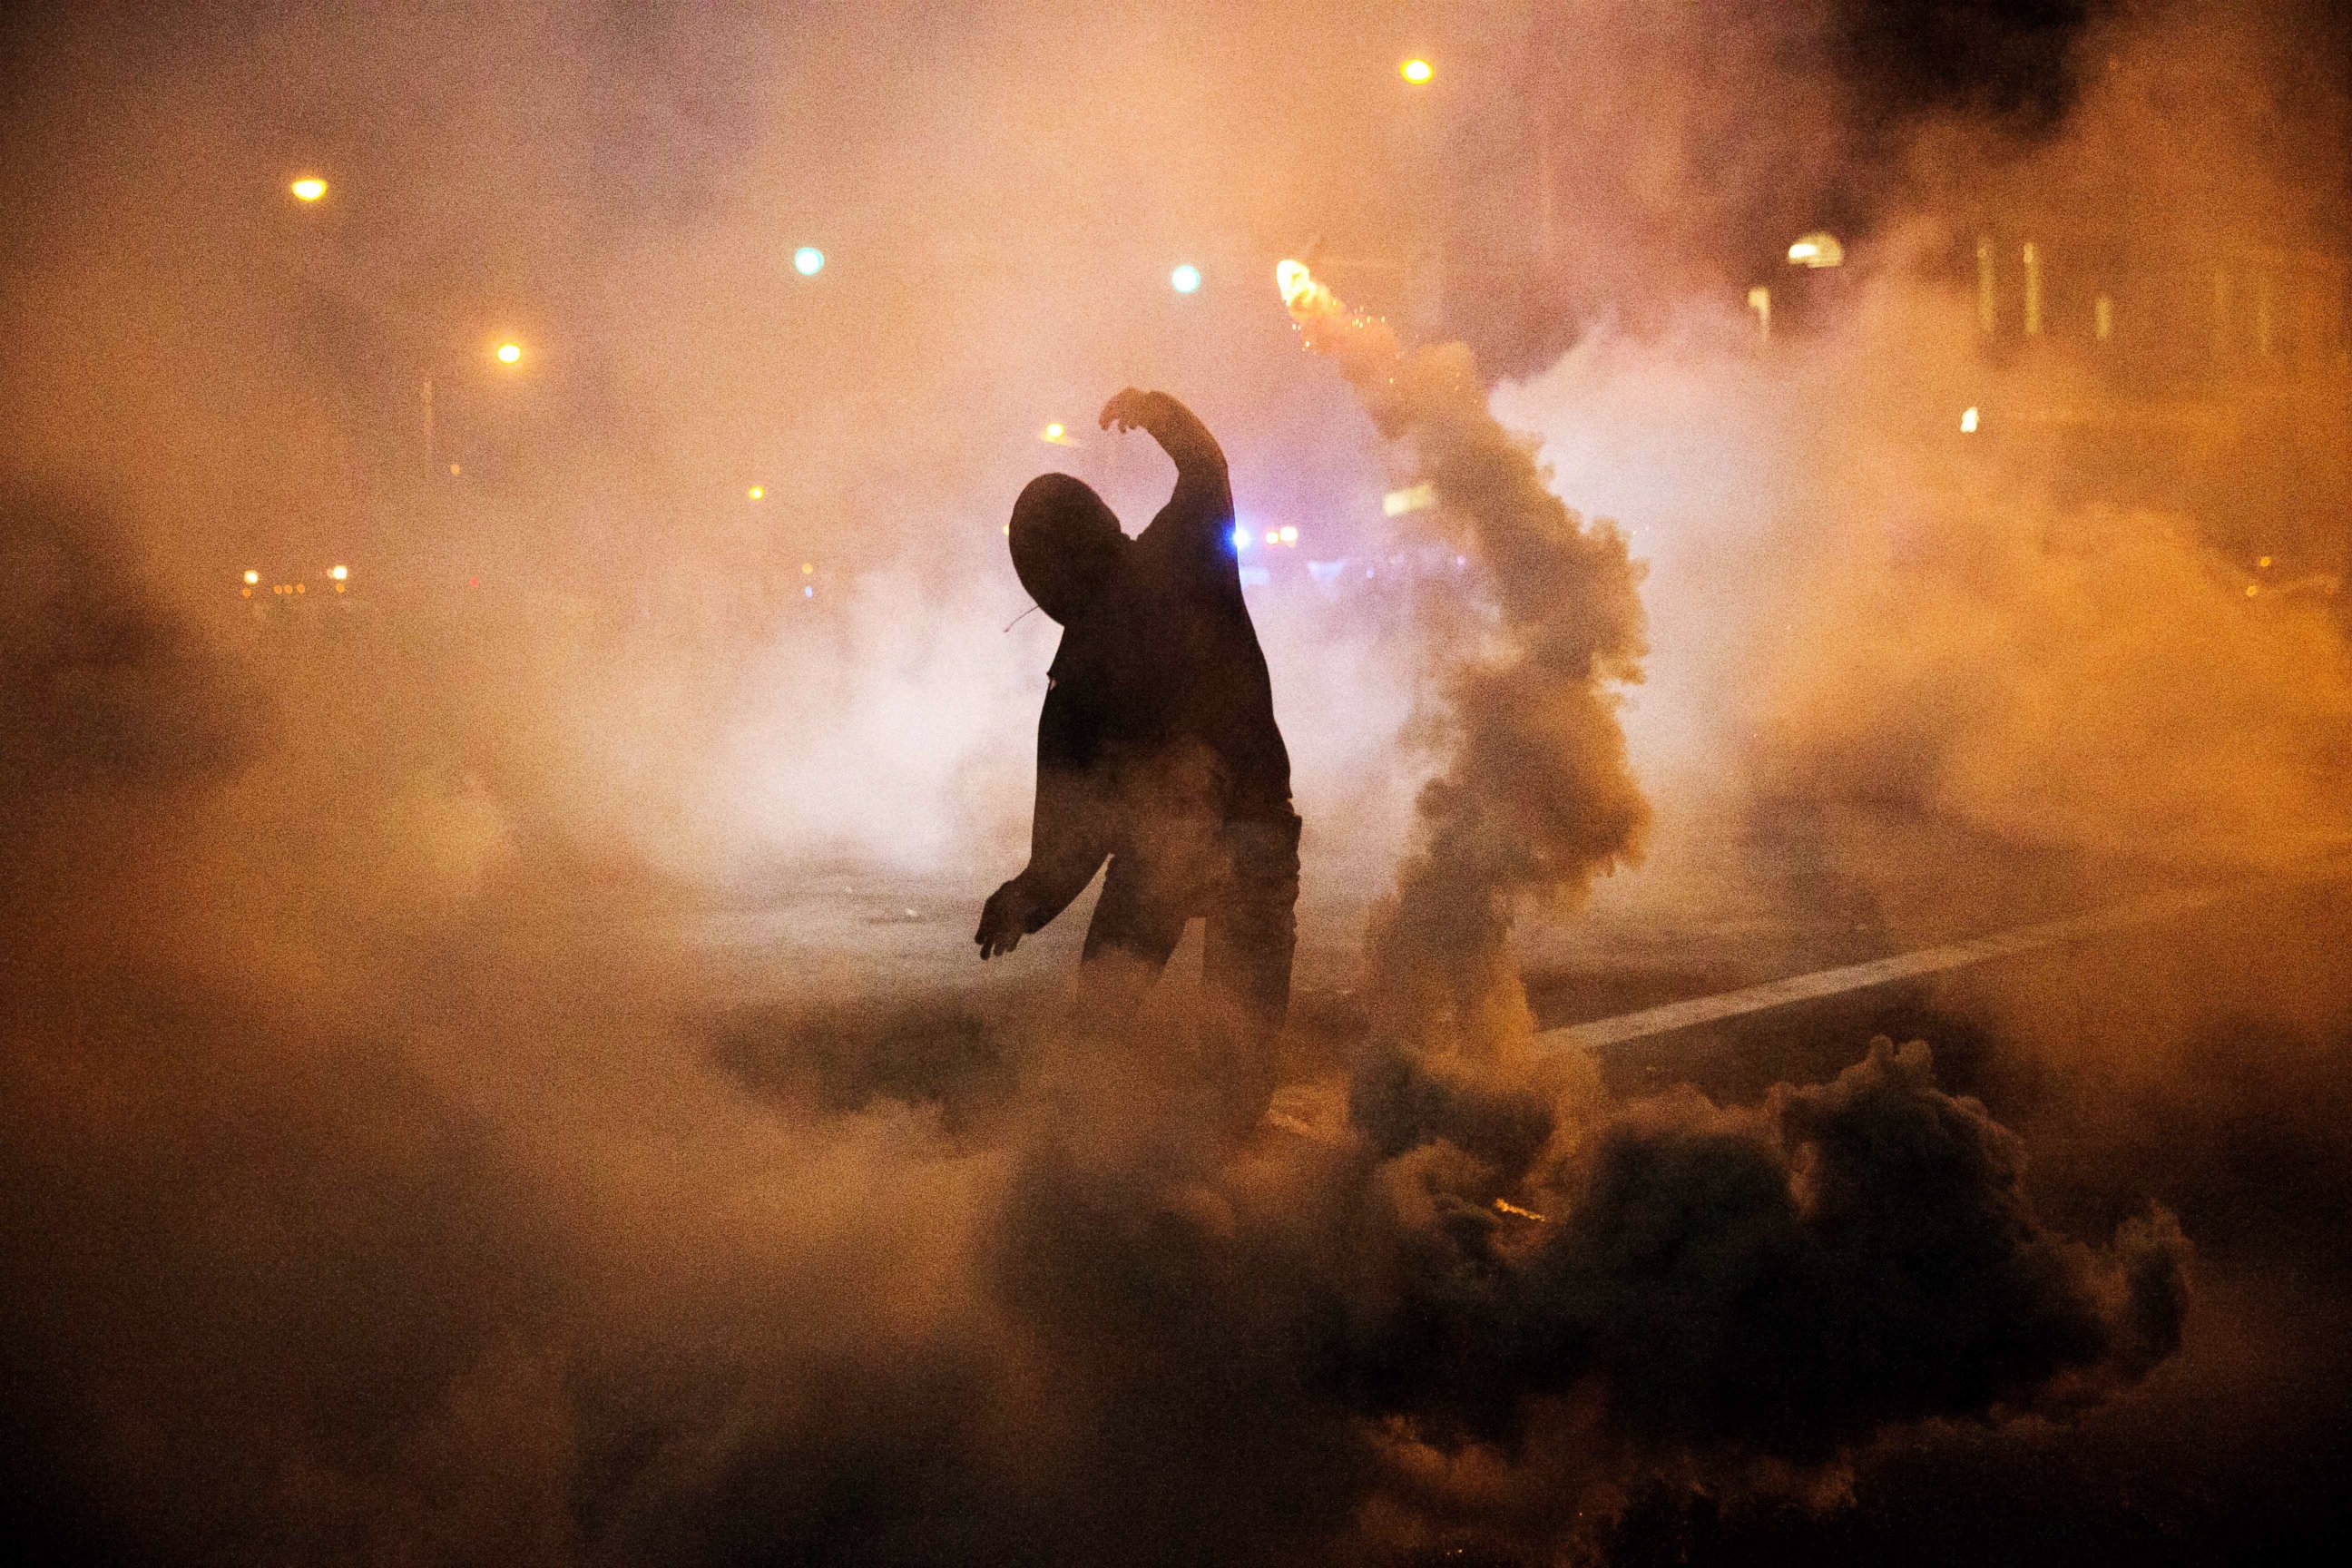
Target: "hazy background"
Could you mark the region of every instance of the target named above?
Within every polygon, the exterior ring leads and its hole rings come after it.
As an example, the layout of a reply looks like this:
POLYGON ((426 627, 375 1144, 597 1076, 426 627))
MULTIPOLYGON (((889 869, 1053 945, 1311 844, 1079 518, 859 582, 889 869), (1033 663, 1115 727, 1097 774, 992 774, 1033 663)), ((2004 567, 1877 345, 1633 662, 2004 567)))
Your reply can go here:
MULTIPOLYGON (((1314 247, 1351 297, 1479 351, 1503 422, 1538 436, 1561 500, 1621 524, 1647 574, 1648 671, 1622 714, 1654 822, 1645 862, 1602 884, 1599 919, 1704 923, 1790 896, 1739 848, 1753 823, 1823 822, 1836 888, 1892 942, 1950 934, 1911 894, 1928 855, 1963 902, 2001 855, 2062 856, 2089 899, 2145 875, 2275 866, 2351 833, 2340 746, 2352 700, 2340 619, 2316 594, 2251 609, 2228 481, 2195 514, 2112 499, 2000 421, 2073 374, 2064 362, 1979 353, 1973 281, 1946 261, 1983 215, 2055 205, 2088 232, 2343 250, 2342 26, 2320 8, 1584 5, 1427 6, 497 8, 255 6, 11 13, 0 268, 5 782, 5 1401, 25 1436, 5 1502, 31 1542, 76 1560, 1097 1560, 1139 1528, 1171 1560, 1354 1561, 1464 1547, 1559 1560, 1648 1496, 1798 1499, 1801 1517, 1918 1456, 1913 1418, 2032 1406, 2035 1422, 2116 1392, 2154 1358, 2054 1307, 2015 1341, 2096 1369, 2073 1388, 2032 1356, 1919 1405, 1853 1405, 1793 1447, 1699 1400, 1654 1428, 1620 1408, 1680 1374, 1622 1358, 1524 1421, 1496 1415, 1527 1366, 1407 1332, 1431 1299, 1478 1323, 1537 1321, 1570 1291, 1466 1302, 1447 1292, 1479 1141, 1214 1170, 1151 1125, 1151 1066, 1071 1048, 1034 969, 967 994, 858 967, 856 936, 745 981, 680 929, 835 885, 911 889, 942 950, 1022 854, 1034 713, 1055 630, 1024 608, 999 533, 1012 495, 1045 466, 1089 478, 1135 527, 1165 495, 1165 461, 1091 422, 1122 384, 1176 392, 1225 442, 1244 521, 1301 530, 1253 598, 1297 765, 1318 984, 1342 984, 1433 757, 1402 733, 1444 657, 1380 498, 1411 474, 1281 314, 1271 262, 1314 247), (1812 227, 1846 240, 1837 284, 1761 353, 1742 297, 1812 227), (307 586, 299 618, 239 595, 245 570, 307 586), (1318 591, 1306 562, 1342 562, 1349 593, 1318 591), (1394 71, 1415 51, 1440 69, 1418 95, 1394 71)), ((2290 1005, 2179 974, 2097 1008, 2034 983, 1958 991, 1950 1014, 1997 1043, 1976 1079, 2065 1197, 2018 1224, 2032 1267, 2113 1304, 2164 1237, 2090 1251, 2161 1195, 2210 1248, 2256 1186, 2300 1203, 2340 1147, 2341 963, 2282 917, 2261 935, 2290 1005), (2251 1132, 2273 1165, 2212 1175, 2251 1132)), ((1509 1191, 1588 1194, 1598 1150, 1802 1144, 1809 1108, 1867 1090, 2002 1171, 2010 1136, 1905 1078, 1887 1057, 1843 1089, 1580 1111, 1509 1191)), ((2228 1405, 2232 1366, 2319 1366, 2320 1309, 2252 1311, 2309 1236, 2291 1226, 2220 1260, 2177 1377, 2255 1429, 2248 1451, 2311 1457, 2343 1429, 2228 1405)), ((2341 514, 2343 471, 2299 474, 2295 511, 2341 514)), ((1801 1323, 1754 1364, 1826 1365, 1801 1323)), ((1582 1252, 1509 1279, 1617 1279, 1582 1252)), ((1967 1214, 2009 1214, 1999 1180, 1958 1185, 1967 1214)), ((2111 1426, 2090 1468, 2149 1474, 2111 1426)))

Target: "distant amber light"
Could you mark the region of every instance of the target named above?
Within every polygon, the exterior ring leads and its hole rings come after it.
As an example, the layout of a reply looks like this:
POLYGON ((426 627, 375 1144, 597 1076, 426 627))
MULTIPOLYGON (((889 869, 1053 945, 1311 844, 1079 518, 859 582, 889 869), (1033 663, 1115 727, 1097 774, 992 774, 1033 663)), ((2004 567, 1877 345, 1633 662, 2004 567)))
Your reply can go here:
POLYGON ((326 194, 328 187, 324 180, 315 176, 305 176, 295 179, 289 185, 289 192, 297 200, 306 203, 317 202, 326 194))
POLYGON ((259 583, 259 574, 257 570, 247 569, 243 574, 243 581, 247 586, 256 585, 259 583))
POLYGON ((1825 231, 1816 231, 1801 237, 1788 247, 1787 258, 1790 264, 1810 268, 1837 268, 1843 263, 1843 244, 1832 235, 1825 231))
POLYGON ((801 568, 804 575, 810 575, 814 574, 814 567, 813 563, 803 562, 801 568))
POLYGON ((328 574, 331 579, 340 583, 347 580, 349 576, 349 570, 347 566, 342 564, 336 564, 331 568, 328 574))
POLYGON ((1979 409, 1974 405, 1964 409, 1960 417, 1959 427, 1962 433, 1973 434, 1978 430, 1979 422, 1979 409))
POLYGON ((762 486, 755 484, 747 488, 747 496, 750 500, 758 501, 764 498, 765 491, 762 486))
POLYGON ((1388 492, 1383 498, 1382 508, 1384 515, 1391 518, 1434 507, 1436 503, 1433 488, 1424 483, 1406 489, 1388 492))
POLYGON ((522 350, 519 343, 510 341, 499 343, 495 350, 496 358, 503 364, 511 365, 518 363, 522 355, 522 350))
POLYGON ((1424 58, 1413 58, 1402 62, 1399 68, 1400 76, 1410 84, 1422 85, 1428 83, 1433 76, 1433 69, 1430 62, 1424 58))

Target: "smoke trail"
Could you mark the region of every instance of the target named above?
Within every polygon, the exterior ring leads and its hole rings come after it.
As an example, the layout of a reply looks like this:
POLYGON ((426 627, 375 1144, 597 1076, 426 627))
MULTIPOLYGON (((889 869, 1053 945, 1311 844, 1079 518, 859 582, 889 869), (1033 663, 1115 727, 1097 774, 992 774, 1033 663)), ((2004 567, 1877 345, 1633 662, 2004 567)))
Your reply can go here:
MULTIPOLYGON (((1557 1531, 1564 1499, 1592 1500, 1630 1475, 1699 1476, 1737 1490, 1763 1466, 1803 1484, 1892 1426, 2009 1409, 2066 1410, 2134 1381, 2177 1348, 2185 1305, 2186 1243, 2163 1210, 2126 1225, 2104 1252, 2064 1238, 2040 1220, 2025 1194, 2020 1142, 1976 1104, 1937 1087, 1926 1047, 1883 1041, 1831 1085, 1776 1088, 1759 1110, 1720 1110, 1688 1090, 1630 1107, 1603 1107, 1580 1066, 1539 1061, 1509 943, 1515 913, 1532 899, 1570 900, 1639 851, 1649 811, 1629 767, 1616 710, 1644 654, 1639 569, 1613 524, 1586 523, 1547 490, 1532 449, 1493 418, 1461 344, 1406 352, 1385 322, 1354 314, 1295 262, 1278 279, 1309 348, 1332 357, 1386 439, 1404 444, 1435 498, 1427 542, 1476 561, 1492 605, 1481 616, 1433 605, 1424 733, 1446 749, 1444 766, 1421 796, 1415 837, 1370 934, 1367 982, 1376 1037, 1350 1084, 1349 1113, 1369 1165, 1358 1232, 1382 1235, 1386 1281, 1362 1332, 1381 1418, 1402 1419, 1385 1502, 1418 1518, 1408 1537, 1459 1508, 1484 1514, 1486 1528, 1557 1531), (1480 1480, 1453 1485, 1487 1444, 1512 1457, 1480 1480)), ((1335 1284, 1361 1323, 1367 1293, 1335 1284)))
MULTIPOLYGON (((105 560, 95 520, 25 504, 11 511, 19 635, 0 647, 4 710, 53 720, 40 763, 1 779, 12 825, 0 910, 26 939, 0 973, 0 1396, 61 1480, 0 1492, 80 1560, 689 1562, 1358 1563, 1501 1542, 1544 1561, 1642 1478, 1821 1477, 1894 1425, 2011 1408, 2057 1410, 2125 1383, 2170 1350, 2179 1327, 2182 1244, 2162 1218, 2128 1225, 2107 1250, 2069 1242, 2033 1211, 2014 1137, 1932 1082, 1924 1051, 1880 1048, 1837 1080, 1726 1110, 1687 1093, 1577 1121, 1582 1139, 1551 1158, 1559 1095, 1470 1048, 1357 1100, 1359 1137, 1279 1139, 1213 1156, 1167 1127, 1186 1112, 1113 1062, 1092 1074, 934 1016, 828 1042, 803 1017, 767 1047, 818 1081, 748 1100, 676 1012, 704 983, 688 956, 646 942, 660 884, 602 879, 583 897, 528 844, 509 870, 438 909, 393 896, 409 820, 365 809, 399 773, 335 765, 350 739, 305 727, 215 752, 184 743, 234 690, 130 574, 100 596, 39 563, 105 560)), ((338 667, 373 698, 386 671, 338 667)))
POLYGON ((1649 809, 1628 765, 1618 689, 1638 679, 1645 649, 1639 567, 1613 523, 1581 520, 1548 489, 1531 443, 1509 433, 1491 415, 1466 348, 1458 343, 1406 352, 1386 321, 1353 313, 1296 262, 1278 273, 1286 302, 1311 350, 1333 358, 1385 437, 1410 449, 1413 481, 1428 485, 1436 505, 1410 516, 1428 544, 1475 563, 1491 598, 1491 618, 1471 622, 1433 602, 1428 613, 1454 620, 1429 640, 1427 681, 1439 696, 1423 732, 1447 753, 1444 767, 1421 794, 1414 841, 1370 932, 1368 959, 1377 1021, 1387 1038, 1418 1054, 1461 1051, 1489 1061, 1523 1052, 1533 1028, 1509 943, 1516 911, 1529 899, 1578 900, 1594 877, 1638 858, 1649 809))

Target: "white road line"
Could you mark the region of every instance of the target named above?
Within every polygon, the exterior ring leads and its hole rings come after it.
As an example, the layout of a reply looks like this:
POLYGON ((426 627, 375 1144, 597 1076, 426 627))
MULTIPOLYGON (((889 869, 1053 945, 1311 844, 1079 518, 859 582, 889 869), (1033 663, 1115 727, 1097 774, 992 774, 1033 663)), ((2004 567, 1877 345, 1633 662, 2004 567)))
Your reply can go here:
POLYGON ((2094 912, 1887 958, 1795 976, 1715 995, 1665 1005, 1612 1017, 1539 1032, 1535 1042, 1541 1050, 1590 1049, 1970 964, 2176 918, 2257 891, 2309 885, 2352 876, 2352 854, 2307 864, 2284 874, 2211 889, 2158 894, 2094 912))

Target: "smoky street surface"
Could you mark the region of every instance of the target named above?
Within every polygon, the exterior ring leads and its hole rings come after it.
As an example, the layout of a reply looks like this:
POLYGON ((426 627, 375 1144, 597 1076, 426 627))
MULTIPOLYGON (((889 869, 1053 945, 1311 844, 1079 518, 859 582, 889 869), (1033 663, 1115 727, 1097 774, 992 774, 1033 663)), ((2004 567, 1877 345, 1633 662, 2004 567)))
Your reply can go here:
MULTIPOLYGON (((1858 1468, 1842 1506, 1733 1506, 1664 1486, 1635 1495, 1602 1548, 1616 1562, 2071 1561, 2094 1549, 2125 1562, 2267 1561, 2328 1539, 2347 1522, 2336 1473, 2352 1449, 2352 1416, 2339 1393, 2352 1358, 2352 1276, 2340 1243, 2352 1190, 2339 1130, 2352 1109, 2352 866, 2297 889, 2268 876, 2184 883, 2176 868, 2095 863, 1966 843, 1972 877, 1957 887, 1935 850, 1967 837, 1920 819, 1843 822, 1814 810, 1703 846, 1723 879, 1717 919, 1685 924, 1640 901, 1530 939, 1529 992, 1544 1025, 1577 1022, 1886 955, 1890 930, 1937 942, 2081 913, 2156 890, 2201 893, 2204 907, 2034 952, 1611 1045, 1595 1053, 1603 1085, 1622 1100, 1687 1084, 1725 1103, 1753 1103, 1778 1083, 1825 1081, 1853 1064, 1872 1037, 1931 1041, 1938 1082, 1979 1100, 2037 1152, 2032 1173, 2042 1211, 2070 1230, 2096 1232, 2152 1194, 2197 1237, 2200 1310, 2176 1360, 2127 1399, 2077 1423, 1932 1427, 1884 1445, 1858 1468), (1841 828, 1882 856, 1894 831, 1910 836, 1912 876, 1840 889, 1828 868, 1858 846, 1824 841, 1841 828), (2282 1076, 2305 1105, 2287 1120, 2266 1109, 2282 1076), (2051 1038, 2070 1042, 2064 1060, 2043 1054, 2051 1038)), ((971 889, 845 869, 772 908, 711 916, 692 940, 730 947, 729 982, 746 993, 716 1027, 731 1066, 760 1093, 811 1072, 804 1047, 761 1043, 788 951, 837 964, 838 984, 862 973, 877 994, 934 987, 929 1007, 845 1024, 819 1056, 820 1091, 847 1104, 869 1094, 934 1101, 953 1120, 1012 1095, 1024 1065, 1000 1031, 1024 986, 1075 954, 1049 938, 1028 976, 982 988, 951 979, 971 889)), ((1299 1026, 1277 1121, 1330 1115, 1336 1073, 1364 1030, 1339 958, 1362 910, 1330 901, 1305 921, 1299 1026)))
POLYGON ((0 29, 0 1545, 56 1564, 742 1564, 1597 1568, 1603 1563, 2252 1563, 2343 1536, 2352 1429, 2352 16, 2332 0, 1965 6, 1881 0, 1538 0, 1508 5, 387 8, 321 4, 8 10, 0 29), (1234 572, 1265 655, 1303 828, 1297 979, 1265 1113, 1239 1116, 1197 931, 1130 1016, 1076 963, 1091 895, 1013 952, 976 961, 981 903, 1029 854, 1038 725, 1060 628, 1027 607, 1007 556, 1012 501, 1045 469, 1085 481, 1132 531, 1169 499, 1166 457, 1088 416, 1125 385, 1180 397, 1229 460, 1234 572))

